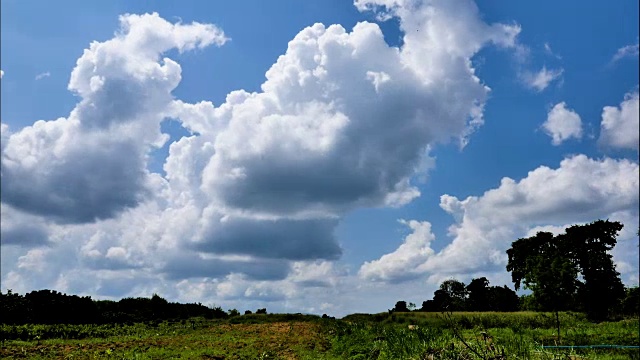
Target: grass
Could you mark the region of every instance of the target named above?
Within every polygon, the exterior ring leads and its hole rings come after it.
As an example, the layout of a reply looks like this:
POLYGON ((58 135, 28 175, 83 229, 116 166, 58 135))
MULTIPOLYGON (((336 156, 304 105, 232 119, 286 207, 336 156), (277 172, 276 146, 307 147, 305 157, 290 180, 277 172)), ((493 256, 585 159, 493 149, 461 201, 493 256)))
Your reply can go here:
MULTIPOLYGON (((552 345, 558 342, 553 315, 544 313, 521 312, 517 313, 455 313, 445 316, 437 313, 355 314, 340 320, 325 319, 297 314, 243 315, 224 321, 197 319, 193 321, 136 324, 119 326, 75 325, 54 326, 32 325, 17 327, 1 326, 0 332, 4 338, 21 334, 22 339, 4 340, 0 352, 1 359, 229 359, 404 359, 640 359, 637 349, 542 349, 541 345, 552 345)), ((593 345, 600 344, 639 345, 639 319, 597 323, 589 323, 582 314, 564 313, 560 315, 562 325, 559 344, 572 345, 593 345)))

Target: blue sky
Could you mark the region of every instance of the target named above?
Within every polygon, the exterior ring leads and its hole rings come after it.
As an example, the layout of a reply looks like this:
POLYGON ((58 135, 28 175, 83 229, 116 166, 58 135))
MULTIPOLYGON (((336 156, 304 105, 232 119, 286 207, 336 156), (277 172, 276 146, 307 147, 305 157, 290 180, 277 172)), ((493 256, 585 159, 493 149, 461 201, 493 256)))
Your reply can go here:
POLYGON ((221 304, 225 307, 267 307, 281 311, 329 312, 382 311, 401 299, 419 303, 429 298, 441 280, 452 276, 468 282, 474 276, 487 276, 495 285, 510 284, 503 253, 513 240, 539 230, 561 231, 566 225, 610 217, 626 224, 613 255, 625 284, 638 284, 638 17, 638 2, 527 2, 376 0, 340 1, 244 1, 228 2, 164 2, 2 1, 1 26, 2 211, 2 289, 26 291, 43 287, 98 297, 147 296, 155 291, 173 300, 221 304), (355 304, 373 298, 364 308, 355 304))

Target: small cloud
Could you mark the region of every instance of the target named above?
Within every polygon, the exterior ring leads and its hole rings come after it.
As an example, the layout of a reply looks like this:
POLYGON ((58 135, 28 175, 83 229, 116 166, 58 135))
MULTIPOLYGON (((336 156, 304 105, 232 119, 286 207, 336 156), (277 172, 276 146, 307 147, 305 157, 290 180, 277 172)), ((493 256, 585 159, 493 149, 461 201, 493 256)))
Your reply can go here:
POLYGON ((564 141, 570 138, 580 139, 582 136, 582 125, 580 116, 574 111, 566 107, 565 101, 557 104, 549 111, 547 119, 542 126, 544 130, 552 139, 552 144, 556 146, 561 144, 564 141))
POLYGON ((545 53, 550 56, 554 57, 558 59, 562 59, 562 56, 554 52, 549 44, 550 43, 544 43, 544 45, 545 53))
POLYGON ((40 80, 47 77, 50 77, 50 72, 46 71, 48 72, 44 72, 39 74, 35 76, 35 80, 40 80))
POLYGON ((616 53, 613 57, 610 63, 614 63, 624 58, 631 57, 638 57, 639 55, 640 50, 638 42, 635 43, 637 44, 628 45, 618 49, 616 53))
POLYGON ((2 70, 0 70, 0 80, 4 75, 4 71, 2 70))
POLYGON ((564 70, 562 68, 558 69, 548 69, 544 66, 540 71, 536 73, 528 72, 528 71, 521 75, 522 79, 528 87, 532 88, 539 92, 543 91, 546 88, 555 80, 559 78, 563 73, 564 70))
POLYGON ((640 139, 639 133, 640 127, 640 123, 639 119, 640 115, 640 99, 637 88, 636 90, 626 94, 624 99, 619 106, 606 106, 603 108, 599 144, 609 148, 628 149, 637 150, 639 145, 640 139))

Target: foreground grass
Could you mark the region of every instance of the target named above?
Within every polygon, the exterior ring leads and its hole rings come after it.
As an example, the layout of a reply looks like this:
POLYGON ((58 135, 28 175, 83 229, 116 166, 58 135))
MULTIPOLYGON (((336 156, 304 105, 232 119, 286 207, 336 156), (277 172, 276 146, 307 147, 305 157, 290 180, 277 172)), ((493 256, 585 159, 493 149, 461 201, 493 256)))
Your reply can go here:
MULTIPOLYGON (((207 321, 203 319, 176 323, 142 324, 106 327, 88 326, 79 330, 71 326, 57 326, 58 331, 41 326, 25 326, 22 330, 29 341, 17 340, 4 341, 0 351, 0 359, 32 358, 40 359, 332 359, 640 359, 637 349, 542 349, 541 345, 597 345, 602 344, 639 345, 639 319, 596 324, 588 322, 581 314, 562 313, 561 337, 558 341, 553 314, 535 313, 455 313, 449 316, 433 313, 386 314, 352 315, 340 320, 320 319, 314 316, 292 315, 261 315, 239 316, 226 321, 207 321), (58 338, 46 339, 47 335, 58 338)), ((4 338, 13 330, 5 326, 1 328, 4 338)))

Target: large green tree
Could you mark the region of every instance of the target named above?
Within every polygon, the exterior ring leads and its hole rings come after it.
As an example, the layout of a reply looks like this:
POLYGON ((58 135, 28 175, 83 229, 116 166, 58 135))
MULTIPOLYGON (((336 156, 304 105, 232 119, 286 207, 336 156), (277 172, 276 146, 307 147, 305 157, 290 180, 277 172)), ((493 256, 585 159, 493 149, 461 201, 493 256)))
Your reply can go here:
POLYGON ((624 288, 609 252, 615 245, 617 233, 623 228, 622 223, 599 220, 585 225, 576 225, 566 229, 565 233, 556 236, 547 232, 540 232, 530 238, 522 238, 512 243, 511 248, 507 250, 508 258, 507 270, 511 272, 516 291, 523 285, 527 289, 532 290, 535 301, 542 310, 555 311, 577 309, 586 311, 591 318, 599 320, 607 317, 612 308, 624 295, 624 288))

